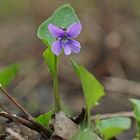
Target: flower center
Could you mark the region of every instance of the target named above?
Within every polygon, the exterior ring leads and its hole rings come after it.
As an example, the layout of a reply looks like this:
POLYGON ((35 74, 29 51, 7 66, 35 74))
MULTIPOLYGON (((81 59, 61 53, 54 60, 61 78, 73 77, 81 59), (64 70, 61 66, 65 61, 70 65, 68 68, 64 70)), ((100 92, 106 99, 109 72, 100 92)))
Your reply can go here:
POLYGON ((64 27, 63 31, 64 29, 64 35, 62 37, 62 42, 65 43, 67 42, 69 38, 67 36, 66 29, 64 27))
POLYGON ((63 36, 59 37, 61 38, 55 38, 57 39, 55 40, 60 39, 63 44, 64 42, 64 44, 68 42, 70 38, 67 36, 67 31, 66 33, 67 29, 65 28, 58 27, 61 28, 64 32, 63 36))

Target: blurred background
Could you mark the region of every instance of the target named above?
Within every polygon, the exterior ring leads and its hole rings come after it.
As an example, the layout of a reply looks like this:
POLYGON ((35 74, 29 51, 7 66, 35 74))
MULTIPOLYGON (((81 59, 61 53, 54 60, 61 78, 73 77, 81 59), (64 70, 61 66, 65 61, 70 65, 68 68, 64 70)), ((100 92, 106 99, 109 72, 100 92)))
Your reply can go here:
MULTIPOLYGON (((74 54, 68 57, 63 55, 62 54, 59 68, 60 92, 66 112, 72 113, 70 112, 78 113, 84 104, 84 100, 81 87, 80 82, 70 65, 69 58, 73 58, 77 62, 85 66, 90 72, 94 74, 101 83, 105 86, 106 92, 106 96, 101 100, 100 105, 93 109, 93 113, 104 113, 126 111, 128 111, 132 108, 129 102, 129 98, 133 97, 140 98, 140 0, 62 0, 0 0, 0 68, 17 62, 20 66, 18 74, 7 89, 15 97, 35 116, 38 114, 47 112, 53 105, 53 96, 52 81, 47 69, 47 67, 43 59, 42 53, 46 48, 42 42, 38 39, 36 34, 38 26, 52 14, 54 10, 63 4, 69 3, 76 11, 83 25, 83 30, 78 39, 81 43, 82 48, 80 54, 74 54)), ((0 95, 0 98, 7 107, 14 112, 16 111, 15 107, 10 105, 7 99, 0 95)))

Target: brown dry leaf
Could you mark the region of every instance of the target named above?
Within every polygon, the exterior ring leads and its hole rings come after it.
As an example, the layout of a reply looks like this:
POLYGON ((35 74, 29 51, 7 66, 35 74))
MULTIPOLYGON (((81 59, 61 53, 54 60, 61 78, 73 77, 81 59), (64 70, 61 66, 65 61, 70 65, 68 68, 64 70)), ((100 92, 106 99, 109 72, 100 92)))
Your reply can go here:
POLYGON ((53 136, 56 135, 54 136, 59 136, 63 138, 64 139, 69 140, 78 133, 79 129, 79 126, 76 124, 62 112, 57 113, 55 114, 55 118, 53 120, 53 125, 54 129, 53 136))

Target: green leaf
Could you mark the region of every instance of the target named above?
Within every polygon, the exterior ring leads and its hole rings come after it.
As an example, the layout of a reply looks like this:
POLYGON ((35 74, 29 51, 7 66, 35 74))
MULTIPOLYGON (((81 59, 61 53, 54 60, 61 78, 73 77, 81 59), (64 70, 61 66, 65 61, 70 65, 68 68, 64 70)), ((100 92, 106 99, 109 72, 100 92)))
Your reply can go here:
POLYGON ((44 58, 46 63, 48 67, 49 72, 50 72, 52 76, 53 78, 55 73, 54 64, 54 57, 55 57, 53 53, 52 53, 50 49, 52 49, 50 47, 46 49, 43 53, 44 58))
POLYGON ((81 130, 80 131, 78 134, 78 136, 76 137, 77 138, 72 140, 103 140, 96 135, 98 134, 95 134, 95 132, 88 128, 87 129, 81 130))
POLYGON ((1 68, 0 71, 0 84, 3 86, 8 86, 6 85, 10 84, 11 81, 16 77, 18 70, 18 65, 17 64, 13 64, 7 67, 1 68))
POLYGON ((108 140, 113 137, 118 135, 123 131, 129 129, 131 126, 131 120, 129 118, 125 117, 113 117, 115 118, 104 119, 106 120, 101 120, 97 122, 96 126, 99 130, 101 134, 104 138, 106 140, 108 140))
POLYGON ((49 121, 50 121, 52 116, 54 112, 53 110, 50 111, 44 114, 41 114, 39 117, 35 118, 36 121, 48 129, 49 129, 49 121))
POLYGON ((74 60, 71 60, 71 63, 77 76, 80 78, 79 66, 78 66, 74 60))
POLYGON ((48 30, 48 24, 51 23, 52 23, 58 26, 66 28, 73 23, 78 22, 79 22, 79 20, 74 10, 70 5, 66 4, 67 5, 64 5, 55 10, 51 17, 45 21, 39 26, 37 34, 39 38, 46 42, 46 45, 47 43, 50 47, 51 46, 53 41, 54 41, 54 39, 51 35, 48 30))
POLYGON ((140 100, 136 99, 130 99, 130 100, 132 104, 134 109, 133 108, 134 115, 137 121, 140 122, 140 100))
POLYGON ((89 110, 98 103, 99 99, 105 94, 104 92, 104 88, 92 74, 86 70, 83 66, 79 66, 73 61, 72 60, 72 64, 76 73, 80 79, 82 84, 83 89, 85 98, 86 99, 86 103, 88 110, 89 110))
POLYGON ((94 76, 90 73, 82 66, 80 66, 79 70, 80 74, 80 78, 81 78, 82 85, 84 92, 88 108, 90 108, 98 103, 99 99, 104 95, 104 87, 98 82, 94 76))

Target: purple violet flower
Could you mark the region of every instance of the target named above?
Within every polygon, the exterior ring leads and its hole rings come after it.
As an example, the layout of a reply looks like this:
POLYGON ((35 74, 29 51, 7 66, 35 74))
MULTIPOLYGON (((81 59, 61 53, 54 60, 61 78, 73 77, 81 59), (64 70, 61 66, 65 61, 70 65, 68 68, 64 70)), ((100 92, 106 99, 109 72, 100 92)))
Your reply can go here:
POLYGON ((51 34, 54 38, 55 38, 57 39, 53 42, 52 47, 51 49, 54 54, 58 56, 61 52, 63 48, 64 52, 65 55, 69 55, 72 53, 70 52, 79 53, 81 48, 80 43, 75 40, 72 39, 76 37, 80 34, 82 27, 83 26, 79 23, 74 23, 70 25, 67 29, 59 27, 55 25, 50 23, 48 26, 48 29, 51 34))

